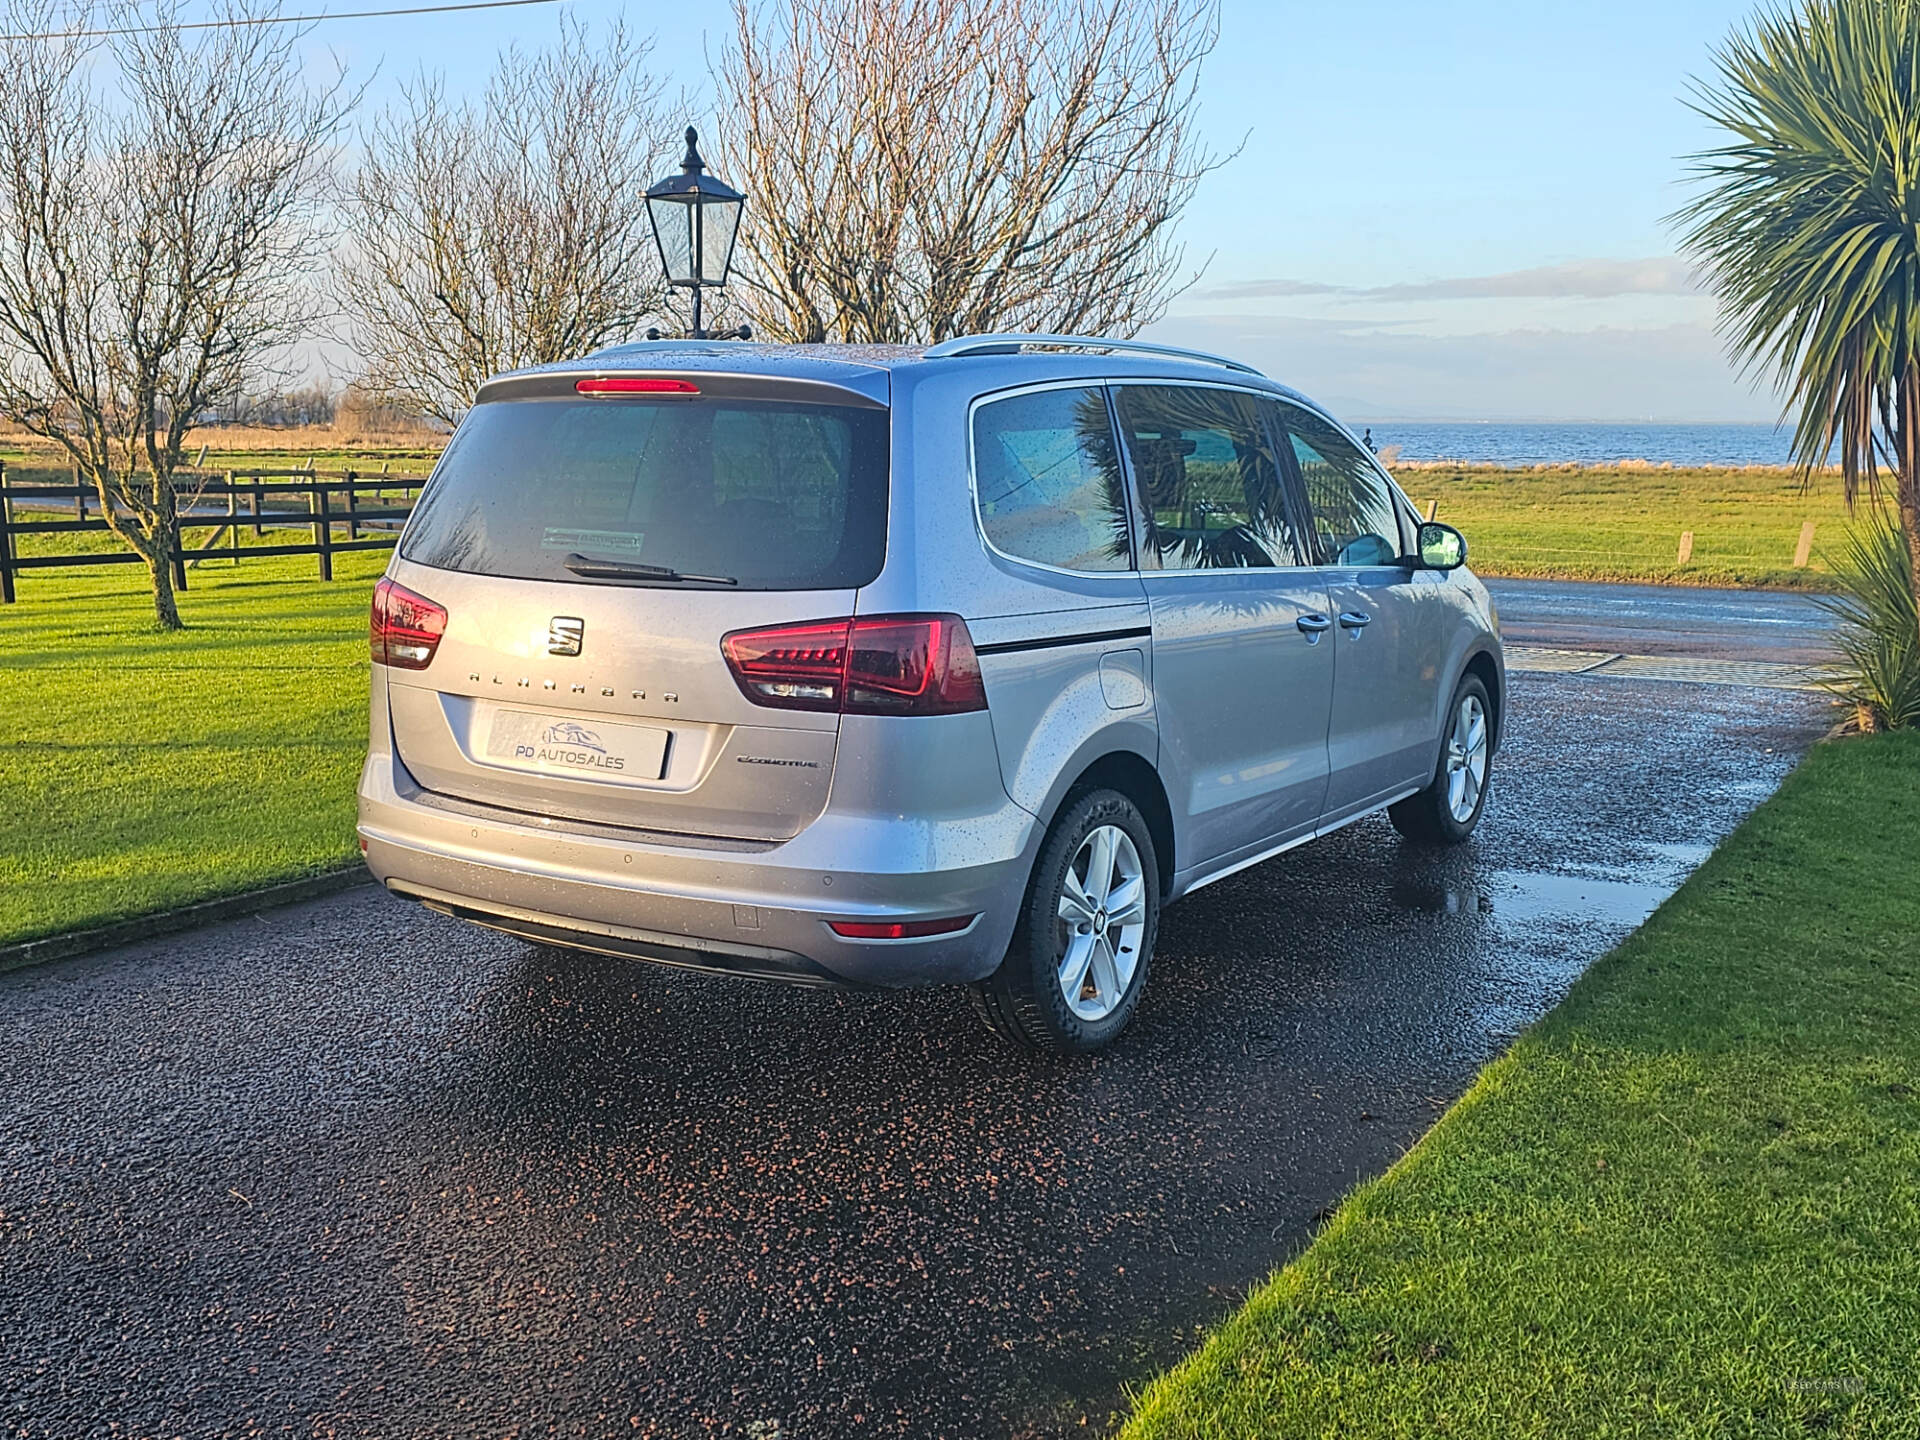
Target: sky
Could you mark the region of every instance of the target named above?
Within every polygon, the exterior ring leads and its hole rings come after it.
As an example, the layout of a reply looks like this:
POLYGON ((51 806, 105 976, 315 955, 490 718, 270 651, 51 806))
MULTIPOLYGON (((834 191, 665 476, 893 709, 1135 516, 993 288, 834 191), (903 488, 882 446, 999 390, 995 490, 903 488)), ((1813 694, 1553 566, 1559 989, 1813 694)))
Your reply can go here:
MULTIPOLYGON (((1147 337, 1232 353, 1354 418, 1774 421, 1780 408, 1772 389, 1734 371, 1714 330, 1714 307, 1679 257, 1668 215, 1687 198, 1685 156, 1715 142, 1712 130, 1683 103, 1690 79, 1711 74, 1711 50, 1753 14, 1753 5, 1695 0, 1614 0, 1610 3, 1362 0, 1223 1, 1221 44, 1206 65, 1199 122, 1205 142, 1233 158, 1204 180, 1178 229, 1190 267, 1204 271, 1147 337)), ((479 89, 503 45, 543 45, 557 33, 558 5, 446 15, 332 21, 315 28, 308 44, 343 60, 376 107, 424 65, 456 90, 479 89)), ((655 64, 692 93, 691 112, 711 104, 706 72, 732 32, 725 0, 678 0, 673 6, 581 0, 567 8, 596 24, 623 13, 630 27, 656 36, 655 64)), ((364 0, 296 0, 291 10, 367 8, 364 0)), ((751 193, 752 176, 726 176, 751 193)))

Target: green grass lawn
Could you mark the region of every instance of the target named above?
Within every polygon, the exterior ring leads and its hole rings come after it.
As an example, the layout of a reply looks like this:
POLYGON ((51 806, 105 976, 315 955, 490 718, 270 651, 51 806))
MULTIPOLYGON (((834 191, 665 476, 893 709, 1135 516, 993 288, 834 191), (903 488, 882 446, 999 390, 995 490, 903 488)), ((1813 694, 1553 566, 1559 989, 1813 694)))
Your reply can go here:
POLYGON ((1471 565, 1483 574, 1712 585, 1818 588, 1825 582, 1824 551, 1840 549, 1848 521, 1838 477, 1820 477, 1808 491, 1789 472, 1776 470, 1403 468, 1396 477, 1422 510, 1437 499, 1439 516, 1468 535, 1471 565), (1817 525, 1812 564, 1806 571, 1791 566, 1804 521, 1817 525), (1680 534, 1690 530, 1696 536, 1691 564, 1676 565, 1680 534))
POLYGON ((1197 1355, 1149 1388, 1123 1440, 1343 1437, 1912 1437, 1920 1434, 1920 884, 1920 734, 1823 745, 1639 933, 1603 960, 1388 1175, 1357 1190, 1303 1256, 1279 1272, 1197 1355))
POLYGON ((180 607, 189 629, 173 636, 154 632, 144 569, 135 565, 32 572, 21 578, 19 604, 0 608, 0 876, 0 944, 124 918, 352 863, 354 787, 365 748, 367 677, 366 616, 372 581, 385 566, 385 551, 337 556, 335 583, 320 583, 308 556, 193 568, 180 607))

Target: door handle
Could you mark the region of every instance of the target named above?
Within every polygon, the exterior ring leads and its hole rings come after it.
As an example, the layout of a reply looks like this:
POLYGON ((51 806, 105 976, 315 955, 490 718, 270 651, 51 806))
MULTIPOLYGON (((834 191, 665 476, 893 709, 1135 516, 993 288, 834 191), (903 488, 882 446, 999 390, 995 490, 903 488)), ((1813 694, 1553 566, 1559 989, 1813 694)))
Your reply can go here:
POLYGON ((1296 620, 1296 627, 1311 639, 1330 629, 1333 622, 1324 614, 1314 612, 1301 615, 1296 620))
POLYGON ((1352 611, 1343 611, 1340 616, 1340 625, 1349 630, 1358 630, 1363 628, 1371 622, 1371 616, 1368 612, 1352 611))

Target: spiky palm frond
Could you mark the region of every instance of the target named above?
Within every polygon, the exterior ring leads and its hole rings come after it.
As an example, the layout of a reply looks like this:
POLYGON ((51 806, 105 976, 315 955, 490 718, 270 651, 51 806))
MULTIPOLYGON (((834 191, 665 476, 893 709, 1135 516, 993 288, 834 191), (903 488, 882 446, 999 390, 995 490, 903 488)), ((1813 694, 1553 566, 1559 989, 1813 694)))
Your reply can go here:
POLYGON ((1840 673, 1824 687, 1852 717, 1855 727, 1864 730, 1892 730, 1920 725, 1920 608, 1916 608, 1910 554, 1900 531, 1878 515, 1849 533, 1846 548, 1831 561, 1838 595, 1818 601, 1838 622, 1836 640, 1845 662, 1840 673))
POLYGON ((1675 217, 1684 227, 1683 245, 1702 265, 1720 302, 1725 333, 1738 356, 1753 366, 1775 369, 1797 419, 1793 451, 1806 472, 1826 462, 1836 446, 1850 503, 1862 488, 1877 494, 1879 465, 1910 471, 1919 444, 1915 398, 1920 392, 1920 0, 1809 0, 1795 11, 1766 13, 1717 52, 1718 82, 1695 87, 1694 108, 1730 133, 1730 143, 1692 157, 1704 191, 1675 217))

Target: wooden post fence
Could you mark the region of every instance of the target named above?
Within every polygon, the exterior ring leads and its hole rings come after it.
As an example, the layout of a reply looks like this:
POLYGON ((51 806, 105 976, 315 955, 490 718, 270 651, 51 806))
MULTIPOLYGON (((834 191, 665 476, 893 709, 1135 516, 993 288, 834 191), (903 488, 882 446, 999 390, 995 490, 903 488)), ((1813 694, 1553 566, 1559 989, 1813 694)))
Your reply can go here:
MULTIPOLYGON (((298 470, 225 472, 216 480, 195 479, 176 488, 181 503, 175 541, 168 559, 177 591, 188 589, 188 567, 209 560, 315 555, 321 580, 334 580, 334 556, 341 552, 390 549, 395 543, 423 477, 414 475, 371 476, 352 471, 322 472, 310 466, 298 470), (252 525, 256 542, 242 547, 242 524, 252 525), (297 544, 284 532, 304 528, 310 535, 297 544), (344 526, 345 537, 335 538, 334 526, 344 526), (206 534, 204 540, 190 540, 190 534, 206 534)), ((16 603, 19 575, 30 570, 137 562, 141 558, 129 549, 20 554, 18 536, 108 532, 108 518, 86 503, 89 492, 74 473, 70 483, 23 482, 0 461, 0 603, 16 603), (17 509, 22 502, 30 507, 25 517, 17 509)))
POLYGON ((7 491, 4 460, 0 460, 0 603, 11 604, 16 601, 13 555, 11 497, 7 491))
POLYGON ((331 523, 328 510, 327 493, 325 487, 317 484, 308 492, 310 505, 314 518, 314 531, 320 578, 324 581, 332 581, 332 564, 331 523))

